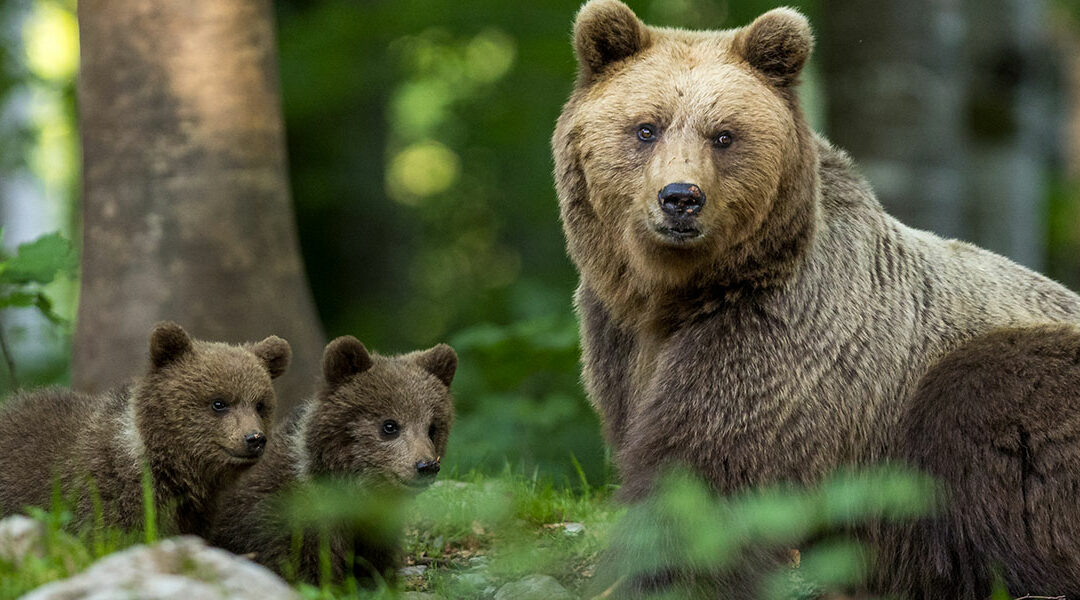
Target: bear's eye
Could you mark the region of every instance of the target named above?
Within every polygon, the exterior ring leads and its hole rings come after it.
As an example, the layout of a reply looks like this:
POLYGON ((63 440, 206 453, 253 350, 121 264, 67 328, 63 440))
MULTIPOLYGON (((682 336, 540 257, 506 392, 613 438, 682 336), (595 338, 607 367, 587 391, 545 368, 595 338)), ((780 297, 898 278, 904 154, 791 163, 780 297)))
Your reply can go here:
POLYGON ((432 424, 431 426, 430 424, 428 431, 428 438, 434 441, 437 431, 436 425, 432 424))
POLYGON ((644 142, 651 142, 655 140, 656 134, 656 130, 655 126, 648 124, 638 125, 636 133, 638 139, 644 142))
POLYGON ((266 411, 266 403, 263 401, 259 401, 256 405, 256 410, 259 415, 264 415, 266 411))
POLYGON ((211 407, 213 411, 218 412, 224 412, 228 409, 228 405, 223 399, 219 398, 214 398, 211 402, 211 407))
POLYGON ((381 430, 384 435, 391 437, 396 437, 400 431, 400 427, 398 423, 394 420, 387 420, 382 423, 381 430))
POLYGON ((725 148, 730 147, 734 140, 733 134, 729 131, 723 131, 717 135, 714 141, 714 145, 719 148, 725 148))

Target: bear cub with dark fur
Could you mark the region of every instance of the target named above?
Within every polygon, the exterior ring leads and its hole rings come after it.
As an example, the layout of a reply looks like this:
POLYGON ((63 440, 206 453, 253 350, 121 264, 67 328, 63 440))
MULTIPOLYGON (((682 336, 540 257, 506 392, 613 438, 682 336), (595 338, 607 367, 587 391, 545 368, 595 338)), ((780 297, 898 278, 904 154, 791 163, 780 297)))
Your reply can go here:
POLYGON ((320 543, 325 543, 330 553, 331 576, 336 582, 353 575, 360 581, 372 581, 375 575, 393 579, 398 549, 398 532, 386 522, 329 526, 322 541, 314 531, 305 531, 294 548, 293 529, 282 511, 282 498, 316 480, 355 486, 356 502, 400 502, 426 487, 437 475, 453 420, 453 402, 449 388, 457 367, 456 353, 444 343, 427 350, 391 357, 370 353, 355 337, 343 336, 332 341, 323 352, 323 381, 318 391, 277 428, 263 459, 224 494, 223 507, 212 530, 211 542, 235 553, 253 555, 255 560, 276 571, 318 584, 320 576, 320 543))
POLYGON ((143 475, 149 469, 155 502, 163 526, 172 533, 205 535, 217 506, 218 491, 260 459, 276 402, 271 380, 284 372, 291 358, 289 343, 274 335, 245 347, 191 339, 178 324, 166 322, 157 325, 150 335, 150 365, 147 373, 109 394, 91 395, 57 387, 14 396, 0 412, 0 514, 11 514, 29 506, 50 507, 55 482, 72 501, 79 520, 85 524, 92 520, 98 500, 106 524, 129 529, 143 526, 143 475))

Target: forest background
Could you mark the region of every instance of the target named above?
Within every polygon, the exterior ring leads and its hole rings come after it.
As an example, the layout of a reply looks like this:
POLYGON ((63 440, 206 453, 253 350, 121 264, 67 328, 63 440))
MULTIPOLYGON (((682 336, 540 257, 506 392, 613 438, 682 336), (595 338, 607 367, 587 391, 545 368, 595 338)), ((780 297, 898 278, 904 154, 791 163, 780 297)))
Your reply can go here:
MULTIPOLYGON (((138 363, 107 356, 107 349, 124 347, 141 357, 152 321, 174 318, 200 336, 239 340, 280 332, 301 352, 287 387, 289 403, 311 389, 323 340, 350 333, 382 353, 404 352, 446 340, 459 351, 461 368, 454 384, 459 416, 446 461, 450 472, 522 470, 567 483, 611 481, 598 424, 580 386, 577 329, 570 301, 577 276, 565 253, 552 183, 549 136, 575 75, 569 32, 578 1, 279 0, 233 22, 164 17, 140 34, 110 26, 107 10, 82 24, 84 44, 146 43, 146 39, 210 40, 231 39, 260 53, 266 147, 242 136, 251 160, 280 166, 268 179, 233 185, 212 154, 187 155, 175 150, 184 134, 168 121, 108 114, 110 97, 159 103, 183 103, 176 88, 109 74, 143 72, 119 51, 86 52, 79 98, 80 32, 73 0, 4 0, 0 7, 0 260, 20 268, 0 269, 0 398, 16 388, 56 383, 96 389, 138 372, 138 363), (303 265, 275 282, 243 285, 246 277, 289 255, 296 242, 303 265), (229 206, 194 242, 177 221, 208 205, 229 206), (112 155, 106 140, 113 129, 130 134, 125 154, 112 155), (151 253, 129 242, 156 227, 164 232, 151 253), (222 179, 169 187, 200 169, 222 179), (210 268, 231 256, 230 243, 245 266, 210 268), (84 241, 111 240, 116 243, 93 255, 84 241), (105 215, 109 197, 122 198, 120 214, 105 215), (302 331, 292 336, 274 326, 283 319, 302 331), (111 373, 92 360, 107 357, 111 373)), ((909 224, 984 245, 1080 289, 1080 3, 1067 0, 821 0, 789 3, 809 14, 819 42, 800 91, 815 128, 850 152, 889 210, 909 224)), ((650 24, 703 28, 734 27, 781 3, 761 0, 631 0, 628 4, 650 24)), ((229 81, 251 84, 229 61, 208 63, 205 114, 233 120, 229 81)))

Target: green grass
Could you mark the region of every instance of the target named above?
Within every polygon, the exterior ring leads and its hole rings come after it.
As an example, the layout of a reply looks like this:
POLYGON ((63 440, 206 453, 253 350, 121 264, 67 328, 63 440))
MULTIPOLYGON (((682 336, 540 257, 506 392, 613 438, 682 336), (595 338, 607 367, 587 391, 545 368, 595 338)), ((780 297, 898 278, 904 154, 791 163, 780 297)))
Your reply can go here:
MULTIPOLYGON (((534 573, 552 574, 570 589, 578 589, 587 578, 608 530, 621 512, 615 510, 605 490, 561 487, 535 474, 529 477, 508 473, 489 478, 473 472, 455 480, 443 480, 418 496, 407 509, 404 545, 407 565, 422 564, 430 568, 421 576, 402 578, 401 589, 427 591, 446 597, 481 598, 485 589, 534 573), (562 525, 567 522, 583 523, 584 532, 568 536, 562 525), (485 585, 476 585, 475 576, 481 563, 488 579, 485 585)), ((44 524, 46 533, 42 556, 31 556, 18 565, 0 561, 0 600, 14 599, 41 585, 75 575, 100 558, 136 544, 156 541, 158 537, 152 495, 144 498, 147 527, 137 531, 123 531, 102 525, 99 514, 90 525, 76 529, 68 505, 58 494, 49 510, 30 509, 30 515, 44 524)), ((352 580, 340 584, 316 586, 293 582, 303 598, 325 600, 395 598, 401 592, 384 585, 374 590, 362 589, 352 580)))
MULTIPOLYGON (((834 526, 880 516, 901 519, 929 510, 926 478, 887 469, 836 475, 810 491, 776 487, 731 498, 714 498, 701 483, 681 473, 670 476, 654 501, 628 510, 611 499, 612 486, 594 486, 582 476, 557 483, 541 475, 517 473, 508 468, 495 477, 474 472, 439 481, 408 504, 403 516, 405 566, 426 566, 424 573, 404 576, 395 590, 384 583, 376 589, 361 589, 354 580, 320 586, 293 582, 301 596, 310 600, 381 599, 399 598, 402 591, 424 591, 443 598, 488 599, 499 586, 532 574, 549 574, 580 598, 590 598, 617 577, 632 576, 634 567, 649 573, 670 561, 705 568, 727 561, 747 539, 788 549, 809 536, 819 539, 834 526), (614 543, 635 560, 619 561, 622 573, 597 573, 601 555, 614 543), (677 553, 668 556, 655 550, 676 539, 677 553), (580 531, 567 531, 567 523, 581 524, 580 531)), ((58 499, 50 510, 31 513, 46 526, 45 553, 17 565, 0 563, 0 600, 12 599, 44 583, 71 576, 109 553, 156 537, 152 508, 145 513, 152 527, 126 533, 98 525, 74 530, 70 513, 58 499)), ((784 569, 773 579, 774 596, 792 598, 818 590, 842 588, 860 578, 858 547, 845 538, 824 536, 825 542, 803 550, 799 570, 784 569)), ((355 493, 350 499, 328 493, 308 509, 306 525, 318 527, 348 517, 348 507, 356 507, 355 493)), ((996 593, 994 599, 1008 600, 1008 594, 996 593)))

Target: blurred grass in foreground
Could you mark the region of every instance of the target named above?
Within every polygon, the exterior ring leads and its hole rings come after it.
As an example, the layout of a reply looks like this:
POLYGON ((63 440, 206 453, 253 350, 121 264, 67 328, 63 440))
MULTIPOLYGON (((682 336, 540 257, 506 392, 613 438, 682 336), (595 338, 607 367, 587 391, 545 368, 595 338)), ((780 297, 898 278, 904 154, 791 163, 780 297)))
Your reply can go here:
MULTIPOLYGON (((403 575, 397 585, 383 583, 376 589, 364 589, 353 580, 315 585, 294 583, 303 597, 312 599, 395 598, 404 590, 426 591, 444 598, 489 599, 501 585, 534 574, 550 574, 578 597, 591 598, 610 588, 613 582, 677 567, 685 573, 718 573, 748 550, 799 548, 798 567, 784 566, 767 578, 767 598, 809 598, 822 591, 842 590, 857 583, 864 574, 864 549, 845 534, 852 526, 879 519, 896 520, 915 518, 932 512, 933 488, 928 478, 894 467, 839 473, 811 489, 775 486, 726 498, 717 498, 698 480, 678 470, 666 476, 653 500, 628 508, 613 500, 610 485, 593 485, 584 477, 576 489, 508 467, 496 477, 475 472, 440 481, 411 501, 396 507, 404 523, 404 566, 424 566, 426 570, 403 575)), ((59 501, 49 510, 32 513, 48 526, 43 557, 32 557, 18 566, 0 563, 0 600, 14 598, 43 583, 75 574, 103 555, 145 540, 145 532, 121 532, 99 527, 72 530, 70 514, 59 501)), ((370 517, 372 507, 364 505, 355 489, 313 487, 291 509, 294 521, 308 527, 370 517)))

